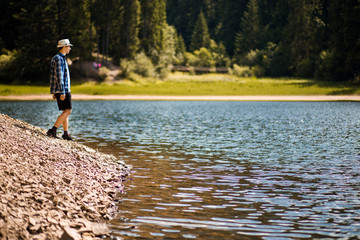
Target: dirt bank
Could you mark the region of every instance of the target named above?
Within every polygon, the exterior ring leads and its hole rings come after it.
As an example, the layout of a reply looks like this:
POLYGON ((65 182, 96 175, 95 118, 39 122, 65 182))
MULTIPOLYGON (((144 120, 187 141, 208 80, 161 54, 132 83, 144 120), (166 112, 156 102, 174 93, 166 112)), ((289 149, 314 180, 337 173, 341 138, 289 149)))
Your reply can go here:
POLYGON ((13 119, 0 113, 0 239, 98 239, 110 233, 104 222, 114 216, 115 211, 114 196, 123 190, 122 183, 125 179, 129 170, 123 162, 117 161, 114 156, 106 155, 80 144, 59 139, 50 138, 46 136, 46 131, 21 121, 13 119))
MULTIPOLYGON (((76 94, 72 94, 72 99, 75 100, 162 100, 199 101, 360 101, 360 95, 312 95, 308 96, 304 95, 286 96, 288 95, 258 96, 164 96, 142 95, 96 95, 76 94)), ((51 95, 15 95, 11 96, 0 96, 0 100, 11 100, 28 101, 32 101, 36 100, 45 101, 52 100, 51 95)))

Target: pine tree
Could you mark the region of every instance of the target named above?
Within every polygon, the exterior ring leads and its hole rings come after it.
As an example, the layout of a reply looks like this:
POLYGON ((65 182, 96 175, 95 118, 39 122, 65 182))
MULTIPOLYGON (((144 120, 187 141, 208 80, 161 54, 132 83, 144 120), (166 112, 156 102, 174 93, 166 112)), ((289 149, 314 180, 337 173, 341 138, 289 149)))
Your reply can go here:
POLYGON ((198 19, 198 16, 201 11, 205 10, 204 3, 208 0, 199 0, 195 1, 187 0, 167 0, 167 14, 168 24, 174 25, 177 30, 177 32, 183 36, 185 45, 188 47, 190 46, 193 29, 195 24, 198 19))
POLYGON ((318 8, 316 1, 310 3, 305 0, 291 0, 290 3, 291 10, 289 14, 288 24, 283 33, 285 37, 282 42, 286 52, 289 52, 289 69, 295 76, 306 77, 312 77, 315 70, 315 63, 318 52, 316 40, 315 38, 317 34, 317 28, 313 17, 315 9, 318 8))
POLYGON ((186 48, 184 40, 181 34, 180 36, 179 34, 178 39, 176 51, 178 55, 179 54, 184 55, 186 51, 186 48))
POLYGON ((274 10, 271 12, 271 16, 270 21, 268 24, 267 35, 268 41, 275 42, 273 43, 279 44, 283 39, 283 32, 288 22, 288 17, 290 10, 289 4, 289 0, 277 0, 276 3, 274 10))
POLYGON ((126 57, 130 58, 134 58, 139 48, 140 41, 138 36, 139 32, 140 22, 140 17, 141 9, 140 2, 137 0, 126 0, 127 5, 126 9, 129 11, 125 11, 125 22, 126 26, 125 30, 126 36, 126 43, 125 45, 127 50, 125 54, 126 57))
POLYGON ((259 12, 258 0, 250 0, 247 7, 247 11, 245 12, 243 17, 241 21, 241 31, 236 34, 235 45, 235 55, 240 56, 244 55, 251 50, 253 50, 261 48, 262 41, 263 37, 263 29, 260 23, 261 23, 260 19, 259 12))
POLYGON ((200 12, 198 19, 194 27, 191 40, 190 49, 192 51, 198 50, 203 47, 209 49, 211 44, 211 40, 206 20, 204 15, 203 12, 200 12))
POLYGON ((57 52, 56 45, 58 38, 58 34, 56 30, 55 13, 55 5, 54 1, 39 0, 36 4, 29 4, 24 1, 16 2, 19 12, 15 13, 19 22, 18 37, 15 39, 19 53, 18 58, 15 63, 16 70, 14 72, 14 76, 16 80, 26 80, 28 82, 36 82, 40 80, 46 82, 48 81, 49 62, 48 58, 57 52))
POLYGON ((330 40, 330 48, 327 52, 328 57, 324 60, 327 66, 324 70, 328 72, 326 78, 329 80, 339 81, 360 80, 360 33, 359 29, 360 23, 360 2, 356 0, 334 0, 330 7, 330 22, 329 26, 331 35, 330 40))
POLYGON ((71 56, 80 57, 80 61, 84 60, 88 60, 91 56, 92 46, 89 32, 90 30, 90 13, 88 7, 88 0, 69 0, 65 2, 62 1, 60 5, 60 11, 65 17, 62 23, 63 27, 62 31, 57 37, 60 39, 69 38, 75 47, 71 50, 71 56))
POLYGON ((90 10, 91 8, 91 19, 96 29, 97 37, 97 49, 98 53, 103 54, 103 56, 108 55, 108 51, 110 43, 109 44, 110 36, 110 24, 113 22, 112 15, 113 4, 112 0, 94 0, 91 5, 90 10))
POLYGON ((165 0, 154 0, 150 1, 146 0, 141 0, 141 13, 142 18, 140 36, 141 36, 142 48, 145 52, 152 60, 154 64, 158 63, 161 51, 164 46, 164 35, 163 31, 166 25, 166 4, 165 0))
POLYGON ((139 34, 140 24, 140 18, 141 8, 139 0, 118 0, 114 1, 111 32, 111 54, 114 58, 115 62, 117 62, 122 58, 133 59, 136 55, 139 50, 140 46, 139 34))

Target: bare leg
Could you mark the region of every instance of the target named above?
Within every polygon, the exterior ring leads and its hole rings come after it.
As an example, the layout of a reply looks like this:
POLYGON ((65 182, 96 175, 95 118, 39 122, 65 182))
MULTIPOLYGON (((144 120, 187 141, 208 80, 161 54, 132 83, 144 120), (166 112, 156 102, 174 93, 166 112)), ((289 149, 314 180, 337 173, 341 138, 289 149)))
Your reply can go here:
POLYGON ((71 112, 71 109, 65 109, 67 110, 63 110, 63 111, 59 117, 58 117, 56 122, 55 122, 54 126, 58 128, 63 124, 64 131, 66 131, 68 130, 68 118, 71 112), (66 127, 66 130, 65 129, 66 127))
POLYGON ((63 123, 63 129, 64 131, 68 131, 69 120, 69 116, 68 116, 63 123))

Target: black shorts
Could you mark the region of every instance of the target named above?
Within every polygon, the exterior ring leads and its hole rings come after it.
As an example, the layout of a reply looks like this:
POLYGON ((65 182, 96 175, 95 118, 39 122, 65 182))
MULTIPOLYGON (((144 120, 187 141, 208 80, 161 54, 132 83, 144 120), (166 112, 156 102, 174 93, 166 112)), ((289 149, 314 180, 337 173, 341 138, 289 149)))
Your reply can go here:
POLYGON ((67 109, 72 109, 71 93, 66 93, 65 100, 61 101, 60 98, 61 94, 59 93, 55 93, 55 94, 57 101, 58 107, 60 111, 67 109))

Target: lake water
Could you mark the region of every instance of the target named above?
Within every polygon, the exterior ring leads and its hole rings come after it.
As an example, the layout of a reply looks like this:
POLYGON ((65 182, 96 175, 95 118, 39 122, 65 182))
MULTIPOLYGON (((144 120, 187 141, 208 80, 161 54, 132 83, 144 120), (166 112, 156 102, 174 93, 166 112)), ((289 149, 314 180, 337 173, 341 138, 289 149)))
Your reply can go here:
MULTIPOLYGON (((75 101, 69 130, 78 140, 107 153, 111 153, 133 167, 131 178, 126 184, 126 192, 118 197, 119 216, 109 223, 113 236, 125 239, 317 239, 325 238, 360 239, 360 103, 349 102, 221 102, 175 101, 75 101), (126 226, 136 226, 131 230, 122 229, 126 226)), ((0 102, 0 112, 23 120, 46 129, 51 127, 58 113, 55 102, 0 102)))

